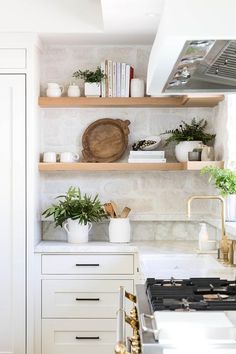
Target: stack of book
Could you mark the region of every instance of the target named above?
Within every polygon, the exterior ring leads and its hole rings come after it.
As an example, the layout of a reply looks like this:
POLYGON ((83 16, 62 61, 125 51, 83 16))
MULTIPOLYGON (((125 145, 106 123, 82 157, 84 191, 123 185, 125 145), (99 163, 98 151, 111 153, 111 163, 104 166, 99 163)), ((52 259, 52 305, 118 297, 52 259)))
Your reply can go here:
POLYGON ((163 151, 130 151, 130 154, 128 160, 129 163, 166 163, 165 154, 165 152, 163 151))
POLYGON ((114 62, 111 60, 106 60, 101 63, 101 70, 106 74, 106 78, 102 82, 102 97, 130 97, 130 82, 134 75, 134 71, 133 67, 128 64, 119 62, 114 62))

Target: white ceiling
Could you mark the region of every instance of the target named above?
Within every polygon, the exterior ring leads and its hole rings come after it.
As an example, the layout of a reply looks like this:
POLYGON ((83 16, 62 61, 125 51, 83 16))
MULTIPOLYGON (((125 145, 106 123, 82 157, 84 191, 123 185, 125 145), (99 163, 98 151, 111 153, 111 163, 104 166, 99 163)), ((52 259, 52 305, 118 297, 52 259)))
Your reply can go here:
POLYGON ((44 42, 63 43, 90 44, 149 44, 153 42, 157 29, 161 13, 164 0, 6 0, 0 0, 0 4, 2 3, 0 14, 0 32, 34 32, 39 33, 44 42))

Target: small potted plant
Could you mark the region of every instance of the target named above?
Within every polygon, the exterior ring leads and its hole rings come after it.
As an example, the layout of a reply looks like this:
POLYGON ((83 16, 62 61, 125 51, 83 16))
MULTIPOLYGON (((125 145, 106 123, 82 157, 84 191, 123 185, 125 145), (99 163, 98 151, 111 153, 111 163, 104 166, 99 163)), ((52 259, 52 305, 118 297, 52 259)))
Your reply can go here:
POLYGON ((67 233, 69 243, 79 243, 88 242, 88 233, 91 228, 93 222, 97 222, 107 217, 103 207, 99 200, 97 195, 93 198, 87 195, 86 194, 82 196, 79 188, 74 187, 70 187, 66 194, 58 196, 59 202, 58 204, 54 204, 43 212, 43 215, 47 218, 53 215, 54 221, 56 226, 64 227, 67 233))
POLYGON ((229 221, 236 221, 236 171, 235 171, 228 169, 220 169, 219 167, 207 166, 208 167, 204 167, 201 171, 201 175, 207 174, 211 177, 209 177, 209 183, 213 180, 216 187, 220 192, 220 193, 224 198, 225 196, 226 206, 226 220, 229 221))
POLYGON ((83 79, 85 83, 84 87, 85 95, 85 96, 90 97, 90 96, 95 97, 100 97, 101 95, 101 83, 106 77, 106 76, 99 66, 95 71, 86 70, 84 71, 79 70, 73 73, 73 77, 79 79, 83 79))
POLYGON ((182 121, 178 128, 171 130, 167 130, 164 134, 171 134, 166 140, 166 146, 171 142, 177 142, 175 149, 176 158, 180 162, 184 162, 188 161, 188 152, 192 152, 194 149, 198 148, 201 143, 206 144, 215 138, 215 134, 210 134, 205 131, 207 126, 207 121, 203 119, 198 121, 194 117, 189 125, 187 122, 182 121))

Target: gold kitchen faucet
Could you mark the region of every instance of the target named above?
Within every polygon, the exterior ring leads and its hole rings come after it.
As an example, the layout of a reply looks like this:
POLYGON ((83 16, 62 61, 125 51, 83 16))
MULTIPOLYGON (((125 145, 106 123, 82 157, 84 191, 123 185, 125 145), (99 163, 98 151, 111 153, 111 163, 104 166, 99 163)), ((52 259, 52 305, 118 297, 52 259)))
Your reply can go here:
POLYGON ((225 201, 223 197, 219 196, 201 196, 195 195, 197 196, 191 196, 188 200, 187 207, 188 215, 189 219, 191 215, 191 202, 196 199, 201 200, 219 200, 221 203, 221 230, 222 234, 220 243, 219 252, 219 260, 224 262, 225 264, 230 265, 234 265, 234 250, 235 242, 231 240, 229 240, 227 234, 226 236, 225 227, 225 201))

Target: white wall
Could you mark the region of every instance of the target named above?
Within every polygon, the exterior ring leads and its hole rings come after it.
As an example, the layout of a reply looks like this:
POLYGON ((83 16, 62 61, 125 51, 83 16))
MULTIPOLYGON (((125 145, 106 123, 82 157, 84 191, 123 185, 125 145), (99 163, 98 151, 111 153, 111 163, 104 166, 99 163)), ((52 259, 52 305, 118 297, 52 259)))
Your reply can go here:
MULTIPOLYGON (((99 193, 102 202, 112 199, 118 202, 122 206, 126 205, 132 208, 133 212, 137 214, 154 215, 169 214, 186 214, 186 202, 189 195, 196 194, 209 194, 215 193, 214 188, 208 185, 207 177, 199 176, 199 172, 183 172, 95 172, 83 173, 69 172, 44 174, 42 178, 43 183, 41 189, 42 208, 47 207, 57 195, 65 192, 70 185, 80 186, 83 192, 94 194, 99 193)), ((159 134, 168 129, 173 129, 183 120, 190 122, 193 117, 208 119, 209 131, 213 132, 215 128, 215 118, 218 112, 213 108, 84 108, 77 109, 41 109, 41 151, 73 151, 81 153, 81 141, 83 132, 89 124, 100 118, 114 118, 129 119, 131 123, 130 127, 129 146, 135 141, 148 135, 159 134)), ((150 47, 98 47, 55 46, 46 47, 42 58, 41 73, 41 89, 43 93, 47 82, 57 82, 64 85, 69 83, 72 73, 78 69, 94 69, 103 59, 109 59, 128 62, 134 66, 136 76, 145 78, 150 47)), ((136 222, 133 226, 133 237, 137 239, 146 237, 145 232, 153 238, 191 238, 196 237, 199 225, 187 226, 183 223, 177 223, 173 225, 166 223, 142 221, 140 216, 140 222, 136 222)), ((211 203, 196 201, 193 206, 193 212, 198 213, 209 213, 211 209, 211 203)), ((63 238, 65 234, 54 230, 45 222, 44 229, 44 236, 48 238, 63 238)), ((107 224, 94 228, 94 239, 107 233, 107 224)), ((173 145, 167 148, 167 156, 169 160, 174 160, 173 145)))

